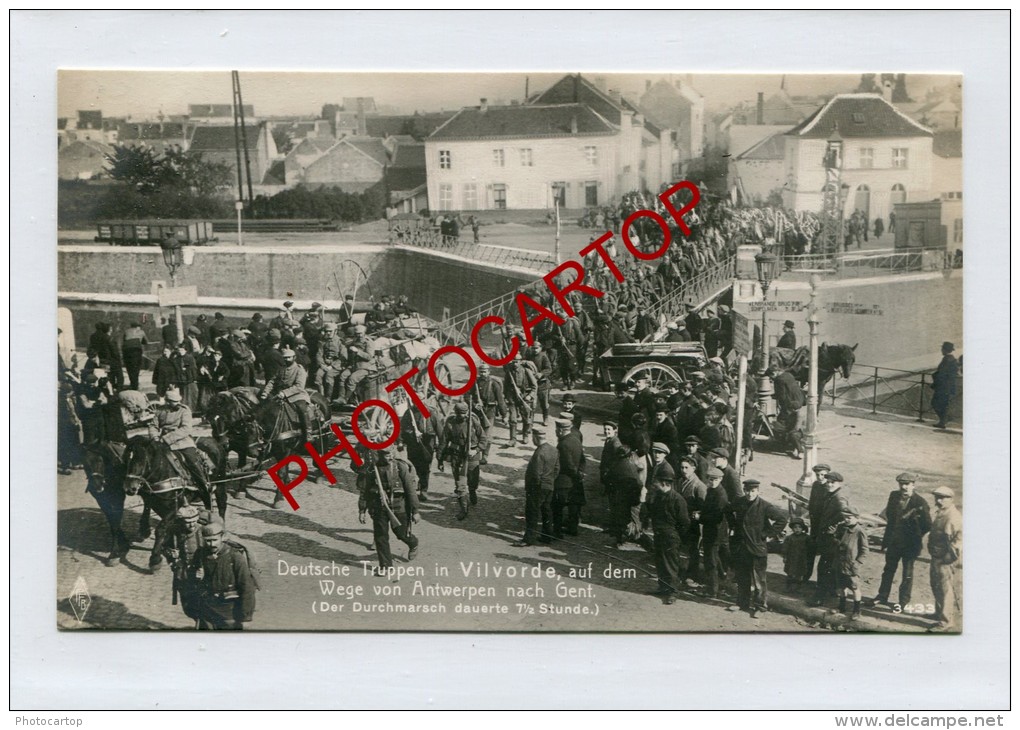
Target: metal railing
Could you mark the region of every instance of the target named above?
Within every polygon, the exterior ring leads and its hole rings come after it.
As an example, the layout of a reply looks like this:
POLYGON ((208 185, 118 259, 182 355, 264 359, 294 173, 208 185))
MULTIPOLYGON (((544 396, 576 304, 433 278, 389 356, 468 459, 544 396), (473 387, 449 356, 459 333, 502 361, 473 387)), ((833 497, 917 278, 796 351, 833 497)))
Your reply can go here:
POLYGON ((436 251, 499 266, 512 266, 546 272, 556 265, 554 256, 546 252, 509 247, 464 242, 448 237, 427 237, 391 239, 391 243, 395 245, 436 251))
POLYGON ((839 278, 854 278, 929 271, 940 271, 954 267, 952 258, 942 249, 909 248, 911 249, 888 249, 830 254, 780 255, 785 270, 793 272, 809 272, 833 275, 839 278))
MULTIPOLYGON (((838 404, 868 410, 873 414, 884 413, 913 418, 922 422, 926 413, 931 412, 932 376, 929 371, 909 371, 859 364, 855 364, 853 380, 849 381, 834 377, 827 386, 824 396, 833 406, 838 404), (862 371, 868 373, 860 378, 862 371)), ((963 389, 961 375, 957 381, 957 394, 951 402, 948 414, 952 420, 962 420, 963 389)))
POLYGON ((687 302, 699 303, 711 297, 730 283, 735 275, 735 267, 736 257, 732 256, 718 263, 708 270, 685 282, 650 307, 649 313, 656 317, 663 315, 668 319, 674 319, 684 313, 687 302))

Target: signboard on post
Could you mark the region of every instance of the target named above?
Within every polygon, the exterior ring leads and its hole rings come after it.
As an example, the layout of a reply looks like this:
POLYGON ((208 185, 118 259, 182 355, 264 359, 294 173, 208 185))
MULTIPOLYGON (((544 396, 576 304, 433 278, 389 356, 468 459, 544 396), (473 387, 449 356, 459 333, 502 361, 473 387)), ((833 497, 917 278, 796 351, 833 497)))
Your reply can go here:
POLYGON ((752 346, 747 317, 735 311, 731 311, 732 323, 732 347, 739 355, 752 356, 752 346))
POLYGON ((158 290, 159 307, 166 307, 197 304, 198 299, 197 286, 186 286, 184 287, 165 287, 158 290))

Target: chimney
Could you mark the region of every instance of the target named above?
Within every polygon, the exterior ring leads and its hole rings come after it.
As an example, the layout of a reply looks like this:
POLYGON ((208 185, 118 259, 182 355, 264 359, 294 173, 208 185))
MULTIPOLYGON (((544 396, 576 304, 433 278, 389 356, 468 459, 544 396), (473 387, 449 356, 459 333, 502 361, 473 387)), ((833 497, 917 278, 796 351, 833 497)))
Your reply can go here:
POLYGON ((571 134, 577 135, 578 131, 578 122, 577 115, 575 114, 571 116, 571 122, 570 126, 571 134))
POLYGON ((487 98, 481 98, 480 101, 480 111, 483 113, 487 111, 488 107, 488 102, 487 98))
POLYGON ((892 79, 883 79, 882 84, 882 96, 884 100, 891 103, 892 99, 892 94, 894 86, 894 83, 892 79))
POLYGON ((756 125, 764 125, 764 92, 757 92, 757 106, 756 125))

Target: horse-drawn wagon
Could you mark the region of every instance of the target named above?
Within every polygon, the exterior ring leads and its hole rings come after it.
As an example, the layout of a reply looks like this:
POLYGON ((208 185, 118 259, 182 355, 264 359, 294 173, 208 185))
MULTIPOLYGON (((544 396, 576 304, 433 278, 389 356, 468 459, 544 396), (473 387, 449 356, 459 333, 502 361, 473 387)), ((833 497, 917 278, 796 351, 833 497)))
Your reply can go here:
POLYGON ((604 353, 600 360, 603 382, 610 383, 620 387, 640 372, 648 373, 651 388, 656 391, 661 390, 667 381, 684 381, 689 379, 691 372, 702 369, 707 365, 708 357, 703 345, 698 342, 643 342, 616 344, 604 353))

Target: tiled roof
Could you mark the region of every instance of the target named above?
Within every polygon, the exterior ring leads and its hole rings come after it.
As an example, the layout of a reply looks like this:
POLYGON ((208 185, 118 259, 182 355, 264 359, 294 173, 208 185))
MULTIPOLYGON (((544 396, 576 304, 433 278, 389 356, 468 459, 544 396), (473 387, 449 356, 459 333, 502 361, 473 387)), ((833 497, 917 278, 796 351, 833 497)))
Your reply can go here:
POLYGON ((453 116, 453 112, 404 115, 366 116, 365 121, 367 135, 381 137, 409 134, 421 138, 428 136, 453 116))
POLYGON ((958 158, 962 157, 962 129, 956 128, 952 129, 939 130, 935 132, 933 143, 933 153, 944 158, 958 158))
POLYGON ((347 136, 342 139, 340 143, 346 143, 353 147, 382 165, 388 164, 389 160, 389 155, 381 139, 373 137, 361 136, 347 136))
POLYGON ((388 168, 386 172, 386 180, 387 186, 390 191, 405 191, 414 189, 426 182, 426 172, 424 168, 388 168))
POLYGON ((572 123, 576 120, 577 135, 606 135, 615 133, 615 128, 585 104, 560 104, 555 105, 528 105, 489 107, 483 111, 480 107, 466 107, 433 133, 429 139, 475 139, 572 136, 572 123))
POLYGON ((787 133, 801 138, 824 139, 829 137, 835 126, 842 137, 848 138, 903 137, 932 136, 932 131, 914 121, 877 94, 852 93, 838 95, 787 133))
POLYGON ((780 132, 771 135, 762 140, 743 152, 737 155, 736 159, 757 160, 784 160, 785 150, 784 132, 780 132))
POLYGON ((262 181, 263 185, 285 185, 285 162, 281 160, 272 163, 266 172, 262 181))
POLYGON ((392 164, 396 167, 418 168, 425 169, 426 165, 425 150, 424 144, 420 143, 402 143, 397 146, 395 157, 392 164))
MULTIPOLYGON (((219 126, 200 126, 195 128, 191 141, 190 150, 194 151, 213 150, 235 150, 234 126, 230 125, 221 125, 219 126)), ((259 138, 260 126, 245 126, 246 139, 249 150, 256 149, 259 138)))
MULTIPOLYGON (((622 112, 627 111, 637 114, 643 113, 637 105, 622 97, 616 98, 602 91, 594 84, 579 74, 568 74, 537 96, 533 103, 544 104, 580 103, 588 106, 611 123, 617 125, 621 124, 622 112)), ((661 130, 650 120, 645 118, 645 128, 657 138, 661 130)))
POLYGON ((119 140, 135 140, 181 139, 185 137, 184 125, 180 123, 122 123, 119 127, 119 140))

